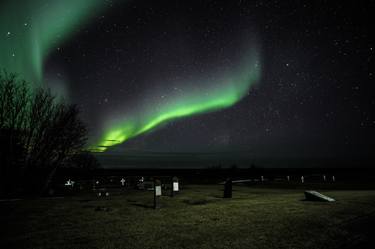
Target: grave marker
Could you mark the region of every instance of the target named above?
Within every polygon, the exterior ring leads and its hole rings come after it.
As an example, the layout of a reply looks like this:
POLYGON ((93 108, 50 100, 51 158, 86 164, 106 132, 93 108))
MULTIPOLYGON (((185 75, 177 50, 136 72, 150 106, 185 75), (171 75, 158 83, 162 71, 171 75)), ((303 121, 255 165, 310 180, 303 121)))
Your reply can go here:
POLYGON ((232 198, 232 181, 229 177, 225 182, 224 187, 224 198, 232 198))
POLYGON ((325 183, 326 179, 326 175, 323 175, 323 180, 325 183))
POLYGON ((144 181, 144 177, 142 177, 138 180, 137 187, 139 190, 144 190, 145 188, 144 181))
POLYGON ((179 182, 177 177, 173 177, 172 180, 171 196, 173 197, 178 191, 179 193, 179 182))
POLYGON ((160 208, 160 197, 162 194, 161 184, 160 180, 155 179, 154 182, 154 209, 156 209, 160 208))
POLYGON ((310 190, 311 191, 306 191, 304 192, 306 200, 317 201, 319 201, 332 202, 336 200, 332 198, 322 194, 316 191, 310 190))
POLYGON ((332 181, 335 182, 335 176, 332 176, 332 181))
POLYGON ((65 186, 69 186, 73 187, 75 182, 73 181, 70 180, 72 179, 68 179, 68 180, 65 184, 65 186))
POLYGON ((288 174, 287 179, 288 183, 290 180, 290 176, 288 174))
POLYGON ((122 186, 126 186, 125 185, 126 180, 123 178, 122 177, 121 181, 120 181, 122 186))
POLYGON ((301 176, 301 183, 304 183, 304 176, 301 176))

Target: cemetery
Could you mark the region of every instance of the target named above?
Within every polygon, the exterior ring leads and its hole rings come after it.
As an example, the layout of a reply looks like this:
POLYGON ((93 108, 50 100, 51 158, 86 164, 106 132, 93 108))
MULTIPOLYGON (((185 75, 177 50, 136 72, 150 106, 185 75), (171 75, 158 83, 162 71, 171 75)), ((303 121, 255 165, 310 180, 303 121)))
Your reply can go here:
POLYGON ((65 0, 0 0, 0 249, 293 249, 375 249, 375 113, 374 48, 372 19, 375 8, 375 1, 245 1, 65 0))
POLYGON ((356 190, 350 190, 350 185, 340 181, 344 176, 337 177, 332 174, 317 174, 299 173, 274 176, 265 172, 249 177, 241 177, 231 175, 219 181, 214 177, 211 183, 200 183, 191 182, 188 177, 162 173, 158 175, 127 174, 107 175, 98 175, 90 179, 82 179, 72 176, 63 176, 55 186, 65 187, 65 192, 38 198, 22 198, 11 200, 0 200, 0 212, 10 214, 1 216, 1 223, 6 224, 7 229, 1 231, 0 248, 200 248, 340 248, 344 245, 349 246, 344 248, 368 248, 368 241, 373 241, 374 233, 371 227, 375 220, 375 191, 371 184, 356 190))

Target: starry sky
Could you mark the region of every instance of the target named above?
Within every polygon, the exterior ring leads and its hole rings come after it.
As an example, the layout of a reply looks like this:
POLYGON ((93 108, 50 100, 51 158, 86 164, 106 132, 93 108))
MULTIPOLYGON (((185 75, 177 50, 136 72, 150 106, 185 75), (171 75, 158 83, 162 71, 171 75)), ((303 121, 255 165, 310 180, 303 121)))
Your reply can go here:
POLYGON ((365 1, 356 2, 330 1, 156 1, 95 0, 66 1, 27 0, 23 1, 4 1, 0 6, 1 55, 0 66, 18 73, 34 86, 45 85, 71 103, 77 104, 89 129, 89 147, 106 155, 125 155, 130 151, 144 151, 166 153, 232 153, 267 158, 353 158, 360 161, 371 160, 375 134, 375 100, 372 63, 374 43, 370 35, 370 14, 374 9, 374 3, 365 1))

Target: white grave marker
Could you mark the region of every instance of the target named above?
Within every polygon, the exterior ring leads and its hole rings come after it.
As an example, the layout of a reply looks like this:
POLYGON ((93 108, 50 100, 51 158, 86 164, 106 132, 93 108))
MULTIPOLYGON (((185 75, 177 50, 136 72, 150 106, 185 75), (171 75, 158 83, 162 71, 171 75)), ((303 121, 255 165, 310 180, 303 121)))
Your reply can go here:
POLYGON ((155 195, 157 196, 161 196, 162 194, 161 186, 155 186, 155 195))
POLYGON ((125 182, 126 182, 124 178, 122 178, 120 182, 121 182, 122 186, 125 186, 125 182))
POLYGON ((68 180, 65 184, 65 186, 69 186, 73 187, 75 182, 70 180, 69 178, 68 180))
POLYGON ((325 183, 326 180, 326 175, 323 175, 323 179, 325 183))
POLYGON ((290 176, 287 176, 287 180, 289 183, 290 179, 290 176))
POLYGON ((304 176, 301 176, 301 182, 304 183, 304 176))
POLYGON ((179 191, 179 183, 177 182, 173 182, 173 191, 179 191))
POLYGON ((335 176, 332 176, 332 181, 335 182, 335 176))

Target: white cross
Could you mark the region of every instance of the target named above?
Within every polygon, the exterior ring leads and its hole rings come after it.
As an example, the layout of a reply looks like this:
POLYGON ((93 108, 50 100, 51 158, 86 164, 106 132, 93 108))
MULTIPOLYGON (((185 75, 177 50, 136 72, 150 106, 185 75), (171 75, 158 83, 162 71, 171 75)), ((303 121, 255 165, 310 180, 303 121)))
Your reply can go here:
POLYGON ((71 181, 69 178, 68 180, 65 184, 65 186, 73 186, 74 185, 74 181, 71 181))
POLYGON ((125 184, 125 179, 123 177, 120 182, 121 182, 122 186, 126 185, 125 184))

